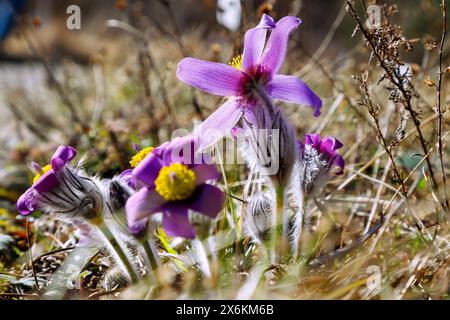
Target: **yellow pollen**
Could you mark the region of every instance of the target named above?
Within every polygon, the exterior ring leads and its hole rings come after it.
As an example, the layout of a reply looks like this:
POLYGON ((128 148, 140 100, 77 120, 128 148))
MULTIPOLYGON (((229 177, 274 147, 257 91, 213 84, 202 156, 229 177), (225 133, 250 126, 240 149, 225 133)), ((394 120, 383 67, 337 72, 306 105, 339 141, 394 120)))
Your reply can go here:
POLYGON ((165 200, 170 201, 182 200, 186 199, 191 196, 194 191, 196 187, 196 176, 195 172, 190 169, 185 165, 180 163, 174 163, 169 166, 166 166, 161 169, 155 181, 155 189, 165 200))
POLYGON ((229 65, 239 70, 242 70, 242 54, 240 54, 232 59, 229 63, 229 65))
POLYGON ((135 168, 146 156, 152 152, 154 148, 152 147, 145 147, 133 156, 131 160, 129 162, 131 166, 131 167, 135 168))
POLYGON ((33 180, 33 184, 37 182, 41 176, 47 172, 51 169, 51 165, 49 164, 43 167, 42 168, 42 173, 38 173, 34 176, 33 180))

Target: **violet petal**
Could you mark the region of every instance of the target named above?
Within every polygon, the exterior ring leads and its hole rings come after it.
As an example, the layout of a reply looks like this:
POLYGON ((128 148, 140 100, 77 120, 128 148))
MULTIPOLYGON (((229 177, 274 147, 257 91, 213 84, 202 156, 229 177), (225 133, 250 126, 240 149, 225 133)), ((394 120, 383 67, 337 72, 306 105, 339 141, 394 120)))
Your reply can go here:
POLYGON ((163 167, 163 163, 161 159, 153 154, 153 152, 145 158, 133 169, 132 174, 138 179, 146 184, 150 187, 154 186, 154 181, 157 177, 161 168, 163 167))
POLYGON ((209 93, 221 96, 234 96, 239 94, 241 85, 241 80, 245 75, 244 73, 226 64, 205 61, 193 58, 185 58, 178 64, 177 75, 178 79, 192 86, 209 93))
POLYGON ((220 174, 216 167, 214 165, 206 164, 200 164, 193 166, 191 169, 195 172, 196 176, 196 185, 200 185, 204 183, 209 180, 216 180, 220 179, 220 174))
POLYGON ((310 145, 311 145, 312 148, 318 149, 320 145, 320 135, 318 134, 306 134, 305 137, 305 144, 310 145))
POLYGON ((148 218, 144 218, 144 219, 138 221, 131 225, 129 225, 128 229, 130 232, 131 233, 135 235, 140 234, 147 228, 148 223, 149 219, 148 218))
POLYGON ((286 55, 287 50, 287 46, 289 34, 299 26, 301 22, 299 18, 292 16, 286 16, 276 23, 276 28, 272 32, 268 40, 261 59, 261 64, 273 75, 277 73, 283 62, 286 55))
POLYGON ((215 218, 222 209, 225 203, 226 198, 224 193, 218 188, 214 186, 207 184, 203 184, 197 188, 193 196, 193 200, 190 205, 190 209, 201 213, 211 218, 215 218))
POLYGON ((25 193, 20 196, 17 202, 17 208, 18 212, 22 215, 28 215, 35 211, 39 209, 39 204, 36 198, 37 194, 37 191, 32 188, 29 188, 25 193))
POLYGON ((254 28, 248 30, 245 35, 244 46, 243 58, 242 63, 242 69, 245 71, 252 69, 259 64, 266 40, 266 36, 268 29, 273 29, 276 25, 273 19, 269 15, 264 14, 261 19, 259 25, 254 28))
POLYGON ((128 169, 120 173, 119 178, 125 182, 130 187, 134 190, 136 190, 136 179, 134 175, 133 174, 133 169, 128 169))
POLYGON ((33 184, 33 188, 40 193, 43 193, 48 192, 59 185, 59 182, 53 169, 50 169, 49 171, 45 173, 33 184))
POLYGON ((76 156, 76 151, 73 147, 67 146, 59 146, 53 155, 51 159, 51 166, 53 170, 58 171, 60 170, 69 162, 76 156))
POLYGON ((231 99, 227 101, 206 119, 194 130, 193 135, 200 137, 200 144, 199 149, 202 150, 214 144, 228 133, 226 132, 232 129, 242 116, 243 112, 234 99, 231 99))
POLYGON ((182 237, 186 238, 191 239, 195 238, 195 228, 190 224, 188 216, 188 210, 185 206, 178 204, 172 204, 166 206, 166 210, 164 211, 162 225, 165 231, 169 236, 174 237, 182 237))
POLYGON ((152 189, 144 187, 136 193, 129 198, 125 206, 128 224, 129 228, 132 230, 141 220, 154 213, 161 212, 162 210, 162 206, 166 201, 157 193, 155 189, 152 189))
POLYGON ((314 110, 314 116, 316 117, 320 115, 320 109, 322 105, 322 100, 302 81, 295 76, 281 75, 275 75, 270 82, 266 88, 270 96, 276 99, 290 103, 311 106, 314 110))
POLYGON ((165 165, 169 165, 172 163, 183 163, 187 165, 191 165, 198 164, 202 163, 202 154, 198 152, 199 148, 200 142, 198 137, 194 135, 186 135, 188 136, 177 137, 168 143, 161 151, 161 155, 165 165))
POLYGON ((334 160, 334 164, 335 166, 341 168, 334 174, 338 175, 342 175, 344 171, 343 172, 345 165, 345 161, 341 155, 337 154, 334 160))

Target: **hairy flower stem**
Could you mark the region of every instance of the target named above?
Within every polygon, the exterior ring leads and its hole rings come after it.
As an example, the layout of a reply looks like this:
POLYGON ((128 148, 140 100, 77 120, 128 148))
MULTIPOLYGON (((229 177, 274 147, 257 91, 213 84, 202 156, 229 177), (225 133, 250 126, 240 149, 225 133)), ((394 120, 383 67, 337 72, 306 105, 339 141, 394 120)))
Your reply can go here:
POLYGON ((269 96, 267 94, 264 89, 259 86, 260 85, 255 84, 255 89, 260 98, 267 108, 272 119, 276 118, 275 117, 275 108, 272 103, 269 96))
POLYGON ((276 195, 275 198, 275 203, 273 215, 274 227, 273 231, 272 244, 272 263, 283 263, 286 255, 287 241, 285 224, 284 213, 285 212, 284 207, 285 189, 282 187, 277 187, 275 190, 276 195))
POLYGON ((449 209, 449 205, 447 193, 446 180, 446 176, 444 166, 444 157, 442 137, 443 136, 442 129, 442 123, 443 113, 441 100, 442 76, 443 72, 442 68, 443 60, 443 54, 445 39, 447 31, 446 3, 444 0, 443 0, 441 1, 442 23, 442 30, 441 39, 439 47, 439 58, 438 83, 436 87, 437 89, 437 103, 438 125, 438 153, 442 175, 443 191, 443 201, 448 214, 450 214, 449 209))
MULTIPOLYGON (((279 174, 273 175, 278 182, 274 183, 275 195, 275 203, 273 213, 273 232, 269 243, 272 250, 272 255, 271 257, 272 263, 283 263, 285 259, 288 245, 287 226, 287 215, 284 209, 285 197, 285 184, 284 179, 280 179, 279 174)), ((276 109, 271 100, 263 88, 256 84, 255 83, 254 87, 257 94, 267 109, 273 122, 275 119, 277 114, 276 109)), ((277 157, 276 161, 280 164, 282 155, 277 153, 278 154, 270 155, 277 157)), ((271 141, 270 148, 272 148, 273 141, 271 141)), ((275 129, 281 129, 280 127, 275 129)))
POLYGON ((298 207, 298 211, 295 215, 294 230, 293 228, 292 239, 292 249, 293 261, 296 262, 300 254, 300 246, 301 234, 303 226, 303 222, 305 213, 306 212, 307 204, 306 200, 302 194, 301 197, 301 202, 298 207))
POLYGON ((118 256, 120 261, 123 265, 128 273, 133 283, 137 282, 138 280, 138 276, 130 263, 129 259, 128 258, 111 232, 105 223, 103 221, 97 225, 102 234, 105 238, 112 249, 117 255, 118 256))
POLYGON ((142 246, 146 254, 149 263, 153 271, 158 269, 161 264, 161 260, 160 260, 156 244, 153 237, 154 233, 155 227, 151 221, 147 224, 147 231, 136 237, 142 246))
POLYGON ((210 278, 211 278, 211 269, 208 258, 207 253, 202 241, 197 237, 191 241, 192 246, 194 250, 193 251, 195 259, 198 264, 200 269, 203 273, 205 277, 210 278))
POLYGON ((160 266, 161 262, 159 258, 158 252, 154 241, 150 236, 146 236, 139 240, 140 241, 145 251, 152 270, 156 270, 160 266))

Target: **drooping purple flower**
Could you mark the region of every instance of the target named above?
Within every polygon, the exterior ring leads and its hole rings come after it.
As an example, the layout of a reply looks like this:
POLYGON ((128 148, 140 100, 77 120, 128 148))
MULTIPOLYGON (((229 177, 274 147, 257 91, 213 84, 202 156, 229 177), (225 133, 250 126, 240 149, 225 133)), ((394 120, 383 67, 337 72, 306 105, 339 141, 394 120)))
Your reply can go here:
POLYGON ((345 166, 345 162, 341 155, 336 151, 344 145, 339 140, 330 136, 326 136, 325 138, 321 139, 319 134, 305 134, 305 144, 310 146, 318 151, 328 163, 329 167, 335 166, 339 168, 335 175, 342 175, 345 166))
POLYGON ((27 215, 37 210, 40 210, 53 215, 57 218, 73 224, 78 225, 84 221, 88 220, 94 223, 98 223, 104 206, 101 183, 94 178, 87 176, 79 166, 73 166, 69 163, 76 157, 76 150, 69 146, 59 146, 53 155, 49 164, 42 168, 35 163, 32 164, 37 172, 32 185, 17 201, 17 208, 20 214, 27 215))
POLYGON ((330 172, 334 167, 339 169, 333 173, 337 175, 342 175, 345 164, 344 160, 337 150, 341 148, 343 145, 338 139, 328 136, 322 139, 319 134, 305 134, 305 144, 298 140, 298 144, 300 152, 300 177, 303 188, 306 193, 311 193, 321 188, 330 178, 330 172))
POLYGON ((223 192, 218 188, 207 183, 210 180, 218 180, 220 175, 214 165, 207 164, 198 152, 198 141, 192 137, 175 138, 175 139, 156 148, 132 170, 132 174, 136 178, 138 191, 126 202, 126 210, 129 229, 131 233, 138 233, 146 218, 155 213, 163 213, 163 219, 162 226, 168 235, 189 238, 195 238, 195 230, 189 221, 188 210, 193 210, 214 219, 223 207, 225 200, 223 192))
POLYGON ((234 59, 230 65, 220 63, 210 62, 192 58, 186 58, 181 61, 178 67, 177 76, 180 80, 211 94, 229 97, 227 101, 205 120, 200 126, 195 129, 194 133, 202 137, 202 132, 212 128, 221 132, 221 136, 206 136, 201 142, 202 146, 212 144, 236 125, 243 115, 248 124, 259 125, 256 120, 268 105, 265 100, 272 98, 286 102, 310 106, 314 109, 314 116, 319 116, 322 103, 321 99, 303 82, 295 76, 277 74, 285 58, 289 34, 299 26, 301 20, 292 16, 285 17, 276 23, 269 15, 263 15, 259 25, 247 31, 245 37, 245 45, 242 57, 234 59), (266 42, 266 36, 270 30, 270 34, 266 42))
POLYGON ((25 193, 21 195, 17 202, 17 208, 20 214, 27 215, 35 211, 40 209, 41 203, 39 195, 49 192, 59 185, 58 175, 66 165, 68 163, 76 156, 76 150, 69 146, 59 146, 53 155, 50 164, 42 168, 34 162, 32 165, 38 171, 34 179, 33 184, 25 193))

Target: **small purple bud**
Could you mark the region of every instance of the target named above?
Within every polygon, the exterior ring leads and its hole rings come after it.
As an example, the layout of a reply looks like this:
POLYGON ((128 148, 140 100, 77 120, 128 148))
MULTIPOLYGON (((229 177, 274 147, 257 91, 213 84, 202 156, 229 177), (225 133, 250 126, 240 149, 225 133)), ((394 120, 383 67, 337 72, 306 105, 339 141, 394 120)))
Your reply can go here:
POLYGON ((41 176, 44 172, 42 167, 37 163, 33 161, 31 163, 31 167, 36 174, 41 174, 41 176))
POLYGON ((305 145, 298 141, 300 160, 300 176, 301 184, 305 193, 313 193, 319 190, 327 183, 330 178, 330 171, 335 167, 339 168, 334 174, 339 175, 343 174, 345 162, 341 155, 336 151, 344 145, 340 141, 332 137, 328 136, 322 139, 319 134, 305 134, 305 145))
POLYGON ((259 243, 263 243, 268 237, 269 232, 272 226, 272 204, 273 202, 271 198, 267 193, 263 192, 259 192, 251 197, 248 203, 248 209, 247 214, 245 218, 245 227, 247 232, 253 239, 255 241, 259 243))
POLYGON ((141 149, 141 147, 137 144, 133 142, 132 145, 133 149, 137 152, 139 152, 141 149))

